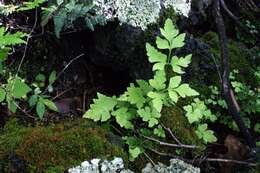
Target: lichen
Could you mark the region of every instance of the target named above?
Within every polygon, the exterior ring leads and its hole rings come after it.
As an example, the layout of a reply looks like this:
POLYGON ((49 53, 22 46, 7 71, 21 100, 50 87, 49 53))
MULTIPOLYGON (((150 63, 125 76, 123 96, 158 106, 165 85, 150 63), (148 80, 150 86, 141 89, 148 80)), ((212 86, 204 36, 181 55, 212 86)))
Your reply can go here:
POLYGON ((159 163, 153 166, 151 163, 147 164, 145 168, 142 171, 142 173, 200 173, 200 168, 197 168, 193 166, 190 164, 184 162, 184 161, 177 159, 172 159, 170 160, 170 164, 171 165, 167 166, 163 164, 159 163))
POLYGON ((167 0, 163 1, 159 0, 137 0, 133 1, 129 0, 94 0, 93 2, 96 7, 96 13, 100 15, 101 14, 105 16, 107 20, 111 20, 115 18, 119 20, 121 24, 124 23, 128 24, 134 27, 138 27, 143 30, 147 29, 147 26, 156 22, 160 15, 161 8, 172 8, 179 14, 187 17, 189 12, 191 8, 191 3, 184 0, 167 0))
MULTIPOLYGON (((78 164, 83 160, 97 157, 105 159, 114 157, 115 156, 119 156, 127 160, 127 154, 124 153, 123 149, 109 142, 106 137, 106 131, 85 120, 78 120, 74 122, 67 122, 45 127, 21 127, 17 128, 9 123, 6 127, 8 130, 4 130, 0 136, 1 141, 0 152, 0 164, 12 153, 14 152, 20 160, 26 161, 26 171, 40 172, 47 170, 54 170, 57 172, 62 172, 68 168, 78 164)), ((8 164, 1 165, 6 170, 10 169, 8 164)))

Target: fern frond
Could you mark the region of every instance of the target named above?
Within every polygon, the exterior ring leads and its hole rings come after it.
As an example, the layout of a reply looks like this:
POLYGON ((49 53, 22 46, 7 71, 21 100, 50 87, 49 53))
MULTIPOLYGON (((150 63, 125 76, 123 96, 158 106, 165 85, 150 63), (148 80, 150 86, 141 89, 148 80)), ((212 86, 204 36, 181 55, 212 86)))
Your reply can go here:
POLYGON ((24 2, 22 6, 20 8, 19 7, 17 11, 26 11, 34 9, 38 7, 42 4, 48 0, 33 0, 35 1, 24 2))
POLYGON ((27 34, 22 32, 17 32, 13 34, 9 33, 5 33, 5 29, 4 27, 0 27, 0 47, 6 46, 10 46, 18 44, 27 43, 22 39, 27 36, 27 34))

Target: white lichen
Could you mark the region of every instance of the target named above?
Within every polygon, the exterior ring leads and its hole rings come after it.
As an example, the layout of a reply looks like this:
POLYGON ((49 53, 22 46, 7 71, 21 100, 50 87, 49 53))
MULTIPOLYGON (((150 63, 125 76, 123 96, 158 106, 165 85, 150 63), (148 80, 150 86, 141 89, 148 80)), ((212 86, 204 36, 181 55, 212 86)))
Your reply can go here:
POLYGON ((77 166, 68 170, 68 173, 133 173, 132 171, 125 169, 124 168, 123 158, 117 158, 117 156, 114 160, 110 161, 98 159, 93 159, 89 162, 90 161, 86 161, 82 162, 80 166, 77 166))
POLYGON ((135 27, 139 27, 143 30, 145 30, 149 24, 154 23, 155 23, 159 16, 160 10, 161 9, 160 0, 116 0, 116 6, 117 8, 116 15, 120 22, 129 24, 135 27))
POLYGON ((188 17, 189 11, 190 13, 191 5, 191 0, 187 1, 188 0, 165 0, 164 3, 165 8, 172 8, 178 13, 184 16, 188 17))
POLYGON ((125 23, 135 27, 140 27, 144 31, 147 27, 149 25, 156 22, 159 17, 162 6, 166 8, 172 8, 178 13, 187 17, 191 7, 191 3, 190 1, 186 2, 186 0, 94 0, 93 2, 94 4, 97 8, 97 14, 101 15, 101 14, 105 16, 107 20, 111 20, 117 17, 121 24, 125 23))

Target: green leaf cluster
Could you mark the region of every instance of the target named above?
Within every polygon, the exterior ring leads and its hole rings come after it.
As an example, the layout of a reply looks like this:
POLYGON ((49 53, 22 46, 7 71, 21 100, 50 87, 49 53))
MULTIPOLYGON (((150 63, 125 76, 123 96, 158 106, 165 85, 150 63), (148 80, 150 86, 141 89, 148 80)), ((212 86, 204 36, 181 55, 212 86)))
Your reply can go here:
POLYGON ((186 116, 188 120, 191 124, 196 124, 197 126, 196 135, 206 143, 216 142, 217 140, 218 139, 214 136, 214 132, 212 130, 208 130, 208 126, 206 123, 200 124, 208 120, 212 122, 215 122, 217 119, 217 117, 213 114, 211 112, 207 107, 204 102, 197 98, 193 100, 195 101, 189 105, 183 107, 186 112, 186 116))
MULTIPOLYGON (((151 132, 151 135, 162 138, 166 137, 164 130, 160 124, 161 112, 164 106, 172 106, 176 104, 180 98, 190 97, 199 95, 199 93, 190 87, 188 83, 182 83, 182 78, 181 76, 184 72, 184 68, 190 64, 191 60, 191 54, 180 58, 174 55, 174 50, 184 46, 185 34, 179 34, 179 31, 174 26, 171 20, 167 19, 164 26, 161 30, 161 36, 156 37, 156 48, 147 42, 146 49, 149 62, 153 64, 153 68, 154 74, 153 78, 147 81, 143 80, 137 80, 136 83, 131 83, 124 93, 118 97, 108 97, 100 93, 97 94, 97 99, 94 99, 93 103, 83 117, 97 121, 107 121, 113 119, 123 128, 128 129, 127 134, 131 136, 137 135, 132 132, 151 132), (170 66, 171 72, 175 75, 169 76, 166 69, 170 66)), ((129 146, 129 152, 131 157, 134 158, 138 157, 144 150, 141 142, 140 142, 138 137, 129 137, 125 137, 126 142, 129 146)), ((206 112, 204 116, 210 116, 206 112)))
POLYGON ((17 9, 18 13, 20 11, 26 11, 34 9, 41 6, 43 3, 47 2, 47 0, 35 0, 31 1, 23 2, 22 6, 17 9))
MULTIPOLYGON (((254 73, 256 78, 255 82, 255 86, 251 86, 246 84, 243 82, 239 81, 239 71, 237 70, 233 70, 230 74, 230 80, 231 86, 234 92, 234 95, 240 107, 240 113, 241 117, 245 124, 247 128, 253 128, 256 133, 260 134, 260 131, 256 130, 255 130, 259 123, 255 122, 255 118, 260 112, 260 91, 258 86, 260 85, 259 74, 259 68, 257 68, 254 73)), ((224 99, 223 97, 222 99, 221 93, 219 87, 215 86, 210 86, 211 93, 210 98, 206 99, 206 103, 215 107, 216 111, 215 115, 218 115, 218 118, 219 122, 223 124, 236 131, 238 131, 239 130, 236 124, 229 114, 228 111, 227 105, 224 99)))
POLYGON ((93 1, 87 1, 71 0, 67 1, 61 0, 57 0, 49 4, 47 8, 43 8, 42 19, 41 25, 44 26, 47 24, 50 19, 53 19, 55 28, 54 28, 56 36, 59 38, 60 36, 60 32, 65 30, 74 28, 74 25, 76 21, 81 19, 85 22, 85 26, 93 31, 96 24, 97 26, 98 24, 103 25, 106 23, 105 17, 101 15, 95 14, 95 5, 91 2, 93 1))
POLYGON ((22 32, 16 32, 12 34, 13 33, 7 32, 6 33, 6 29, 4 27, 0 27, 0 74, 3 74, 4 68, 4 62, 6 59, 11 49, 11 46, 22 44, 26 43, 23 38, 27 36, 27 34, 22 32))

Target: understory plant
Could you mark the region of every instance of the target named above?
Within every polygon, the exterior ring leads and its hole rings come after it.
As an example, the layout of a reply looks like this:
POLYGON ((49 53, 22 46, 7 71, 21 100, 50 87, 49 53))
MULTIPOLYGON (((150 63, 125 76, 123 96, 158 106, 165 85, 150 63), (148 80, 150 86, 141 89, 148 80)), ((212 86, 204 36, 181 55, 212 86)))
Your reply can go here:
MULTIPOLYGON (((259 115, 260 111, 260 90, 258 86, 259 86, 260 82, 259 67, 255 72, 254 74, 256 79, 255 81, 256 83, 256 87, 248 85, 238 80, 239 71, 237 70, 233 70, 230 75, 231 85, 233 89, 235 97, 236 97, 238 102, 241 116, 247 128, 251 128, 258 134, 260 134, 260 124, 258 121, 259 117, 255 115, 259 115)), ((236 131, 238 131, 238 128, 236 124, 232 119, 227 113, 227 105, 224 99, 222 98, 220 90, 217 86, 210 86, 211 92, 211 94, 210 98, 206 99, 206 103, 209 105, 213 105, 216 109, 217 110, 216 114, 219 118, 218 117, 219 122, 223 124, 236 131), (223 111, 224 113, 226 115, 223 115, 223 111)))
MULTIPOLYGON (((137 80, 136 83, 131 83, 130 85, 122 95, 109 97, 100 93, 97 93, 97 98, 93 100, 94 103, 90 105, 90 109, 85 113, 83 117, 97 121, 105 122, 108 121, 112 122, 114 121, 122 128, 126 130, 125 136, 123 138, 129 146, 129 152, 132 159, 134 159, 144 152, 145 147, 142 138, 146 135, 150 135, 165 139, 165 132, 163 126, 160 122, 161 112, 164 106, 172 107, 177 105, 178 101, 182 98, 199 96, 199 93, 190 87, 189 83, 184 83, 181 75, 185 73, 184 70, 190 64, 192 55, 188 55, 183 57, 178 57, 174 55, 174 50, 183 46, 184 47, 185 33, 181 34, 179 32, 175 27, 170 19, 167 19, 163 28, 160 29, 162 35, 156 37, 156 48, 147 42, 146 49, 149 62, 153 64, 154 77, 148 81, 142 80, 137 80)), ((212 131, 207 128, 206 120, 216 121, 216 117, 209 111, 204 103, 198 99, 194 99, 194 103, 183 107, 186 112, 186 116, 191 124, 193 124, 196 129, 196 135, 206 143, 213 142, 217 140, 212 131)))
MULTIPOLYGON (((8 55, 11 50, 11 47, 17 45, 24 44, 27 42, 23 39, 28 36, 26 33, 20 32, 11 33, 6 31, 4 27, 0 27, 0 78, 1 76, 0 85, 0 104, 7 104, 8 109, 14 114, 18 108, 22 109, 19 105, 20 102, 26 103, 26 102, 30 103, 28 107, 32 107, 36 106, 36 110, 38 117, 42 119, 45 112, 45 108, 46 106, 50 109, 54 111, 59 111, 55 105, 49 98, 49 96, 42 92, 38 86, 34 84, 27 84, 24 79, 18 76, 19 70, 19 66, 16 73, 14 74, 8 70, 5 66, 5 62, 7 59, 8 55), (32 92, 32 88, 34 88, 33 94, 32 92)), ((52 88, 52 85, 56 79, 56 75, 51 74, 49 78, 49 84, 48 88, 52 88)))

